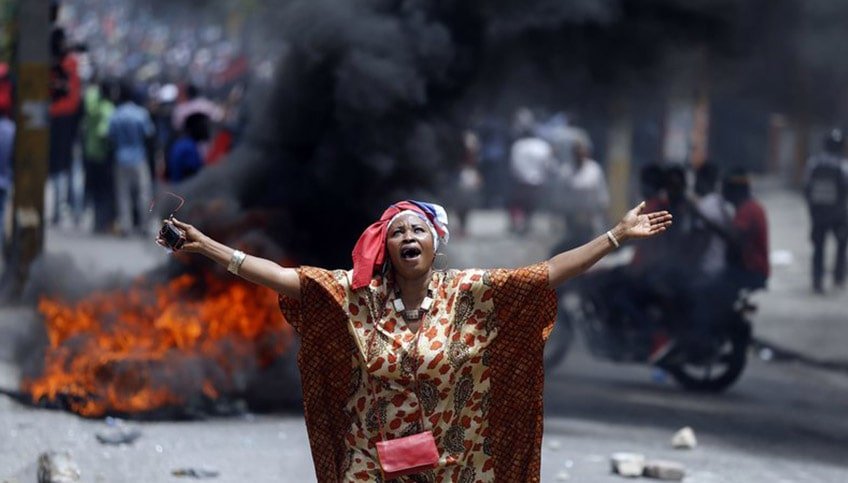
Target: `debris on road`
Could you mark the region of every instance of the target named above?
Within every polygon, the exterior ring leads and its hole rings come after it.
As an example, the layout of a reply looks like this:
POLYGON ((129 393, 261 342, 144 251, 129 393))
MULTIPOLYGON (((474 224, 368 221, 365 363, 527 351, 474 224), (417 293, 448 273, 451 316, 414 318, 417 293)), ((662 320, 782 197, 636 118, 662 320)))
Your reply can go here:
POLYGON ((200 468, 183 468, 179 469, 172 470, 172 475, 179 477, 187 477, 199 479, 215 478, 219 476, 219 472, 215 470, 204 469, 200 468))
POLYGON ((643 474, 645 466, 645 455, 634 453, 620 452, 612 454, 611 459, 611 466, 614 473, 627 477, 637 477, 643 474))
POLYGON ((555 477, 556 482, 557 481, 565 481, 569 479, 570 479, 570 474, 566 471, 559 471, 555 477))
POLYGON ((105 432, 99 432, 95 434, 96 438, 101 444, 112 445, 131 444, 141 437, 142 433, 138 428, 132 428, 118 427, 105 432))
POLYGON ((682 480, 685 476, 685 467, 681 464, 676 462, 663 460, 650 460, 645 462, 644 471, 644 476, 662 480, 672 480, 677 481, 682 480))
POLYGON ((38 461, 38 483, 70 483, 79 482, 81 477, 81 472, 79 467, 68 452, 57 452, 51 451, 40 454, 38 461))
POLYGON ((672 446, 676 449, 694 449, 697 445, 697 440, 694 432, 692 428, 688 426, 686 426, 673 435, 671 442, 672 446))
POLYGON ((795 257, 792 251, 788 250, 773 250, 770 255, 770 259, 772 267, 785 267, 793 265, 795 261, 795 257))

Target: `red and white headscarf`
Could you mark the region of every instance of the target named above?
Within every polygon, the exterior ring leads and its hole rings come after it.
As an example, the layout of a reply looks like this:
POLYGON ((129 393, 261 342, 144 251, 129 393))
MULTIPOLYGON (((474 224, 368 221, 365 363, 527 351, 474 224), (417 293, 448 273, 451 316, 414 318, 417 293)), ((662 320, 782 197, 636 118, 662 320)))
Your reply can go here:
POLYGON ((407 211, 415 213, 428 224, 434 235, 434 245, 437 250, 440 243, 445 244, 449 241, 448 221, 446 212, 441 205, 408 200, 395 203, 385 210, 380 219, 368 227, 361 235, 352 252, 353 264, 353 272, 352 289, 357 289, 369 285, 374 273, 381 268, 385 260, 385 245, 388 227, 397 216, 407 211))

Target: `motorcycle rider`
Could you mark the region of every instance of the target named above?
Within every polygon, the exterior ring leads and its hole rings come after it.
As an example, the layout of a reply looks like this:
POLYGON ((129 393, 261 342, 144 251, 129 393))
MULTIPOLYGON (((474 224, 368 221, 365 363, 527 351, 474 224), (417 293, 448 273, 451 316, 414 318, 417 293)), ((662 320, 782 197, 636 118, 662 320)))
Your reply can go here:
POLYGON ((766 213, 762 206, 752 195, 749 176, 744 169, 735 169, 725 176, 722 182, 722 195, 736 209, 730 227, 723 227, 715 223, 697 209, 693 211, 709 228, 724 239, 727 244, 727 264, 723 271, 714 279, 706 283, 694 295, 693 311, 691 319, 691 330, 687 331, 690 344, 696 348, 709 347, 715 322, 722 319, 733 304, 741 290, 752 290, 765 289, 770 275, 769 254, 768 225, 766 213))
MULTIPOLYGON (((698 217, 704 216, 713 223, 726 230, 731 226, 733 215, 733 208, 721 194, 718 189, 720 173, 716 165, 710 162, 705 162, 695 170, 694 196, 690 201, 697 213, 698 217)), ((695 230, 702 235, 699 241, 699 262, 698 267, 701 274, 707 280, 712 279, 720 275, 726 267, 727 253, 727 245, 725 240, 707 226, 700 218, 695 221, 695 230)))
POLYGON ((618 310, 626 314, 633 325, 639 328, 649 339, 648 363, 656 364, 663 360, 677 346, 673 334, 678 331, 678 327, 661 326, 649 316, 649 307, 659 305, 672 312, 683 312, 688 303, 690 292, 688 285, 689 273, 686 267, 691 267, 694 255, 692 233, 694 217, 686 199, 687 185, 686 170, 682 165, 674 164, 664 167, 657 164, 644 166, 640 174, 642 193, 648 206, 670 211, 676 217, 674 230, 669 229, 663 239, 638 244, 631 263, 618 282, 611 290, 611 304, 618 310))

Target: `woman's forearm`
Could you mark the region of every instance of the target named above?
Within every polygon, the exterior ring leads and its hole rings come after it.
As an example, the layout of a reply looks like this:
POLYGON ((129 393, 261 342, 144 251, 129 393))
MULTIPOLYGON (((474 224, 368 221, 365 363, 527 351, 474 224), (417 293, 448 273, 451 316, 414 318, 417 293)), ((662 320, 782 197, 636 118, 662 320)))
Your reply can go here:
MULTIPOLYGON (((567 280, 583 273, 616 248, 612 241, 605 233, 589 242, 573 249, 560 253, 549 260, 549 287, 554 289, 567 280)), ((619 226, 609 230, 619 243, 624 243, 624 229, 619 226)))
MULTIPOLYGON (((249 281, 269 288, 277 292, 297 300, 300 300, 300 283, 297 271, 291 268, 285 268, 272 261, 247 254, 238 271, 239 276, 249 281)), ((200 252, 222 266, 228 266, 235 250, 210 238, 206 237, 201 246, 200 252)))

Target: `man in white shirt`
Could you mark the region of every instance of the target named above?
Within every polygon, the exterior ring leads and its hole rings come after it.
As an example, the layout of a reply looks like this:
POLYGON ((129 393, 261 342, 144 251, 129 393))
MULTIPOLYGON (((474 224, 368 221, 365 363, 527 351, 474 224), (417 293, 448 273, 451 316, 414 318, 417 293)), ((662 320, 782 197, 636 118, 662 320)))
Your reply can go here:
POLYGON ((560 174, 567 180, 566 187, 570 191, 569 204, 566 208, 566 219, 569 238, 579 243, 589 240, 603 232, 606 225, 606 215, 610 202, 610 198, 604 173, 599 163, 591 158, 588 140, 579 139, 574 142, 573 155, 574 162, 572 166, 564 165, 560 174))
POLYGON ((510 154, 510 166, 514 181, 510 210, 512 229, 521 234, 526 233, 529 227, 529 221, 538 204, 538 199, 542 192, 542 188, 549 176, 554 166, 553 149, 548 142, 536 136, 532 131, 532 125, 527 124, 522 127, 517 140, 513 143, 510 154))
MULTIPOLYGON (((717 226, 729 230, 733 217, 733 207, 721 195, 717 190, 719 178, 719 171, 715 165, 710 163, 703 163, 696 172, 696 179, 694 189, 697 197, 696 204, 698 210, 702 216, 717 226)), ((727 248, 725 240, 715 233, 704 226, 704 230, 709 232, 701 257, 700 269, 703 274, 711 279, 719 275, 724 269, 726 265, 726 254, 727 248)))

